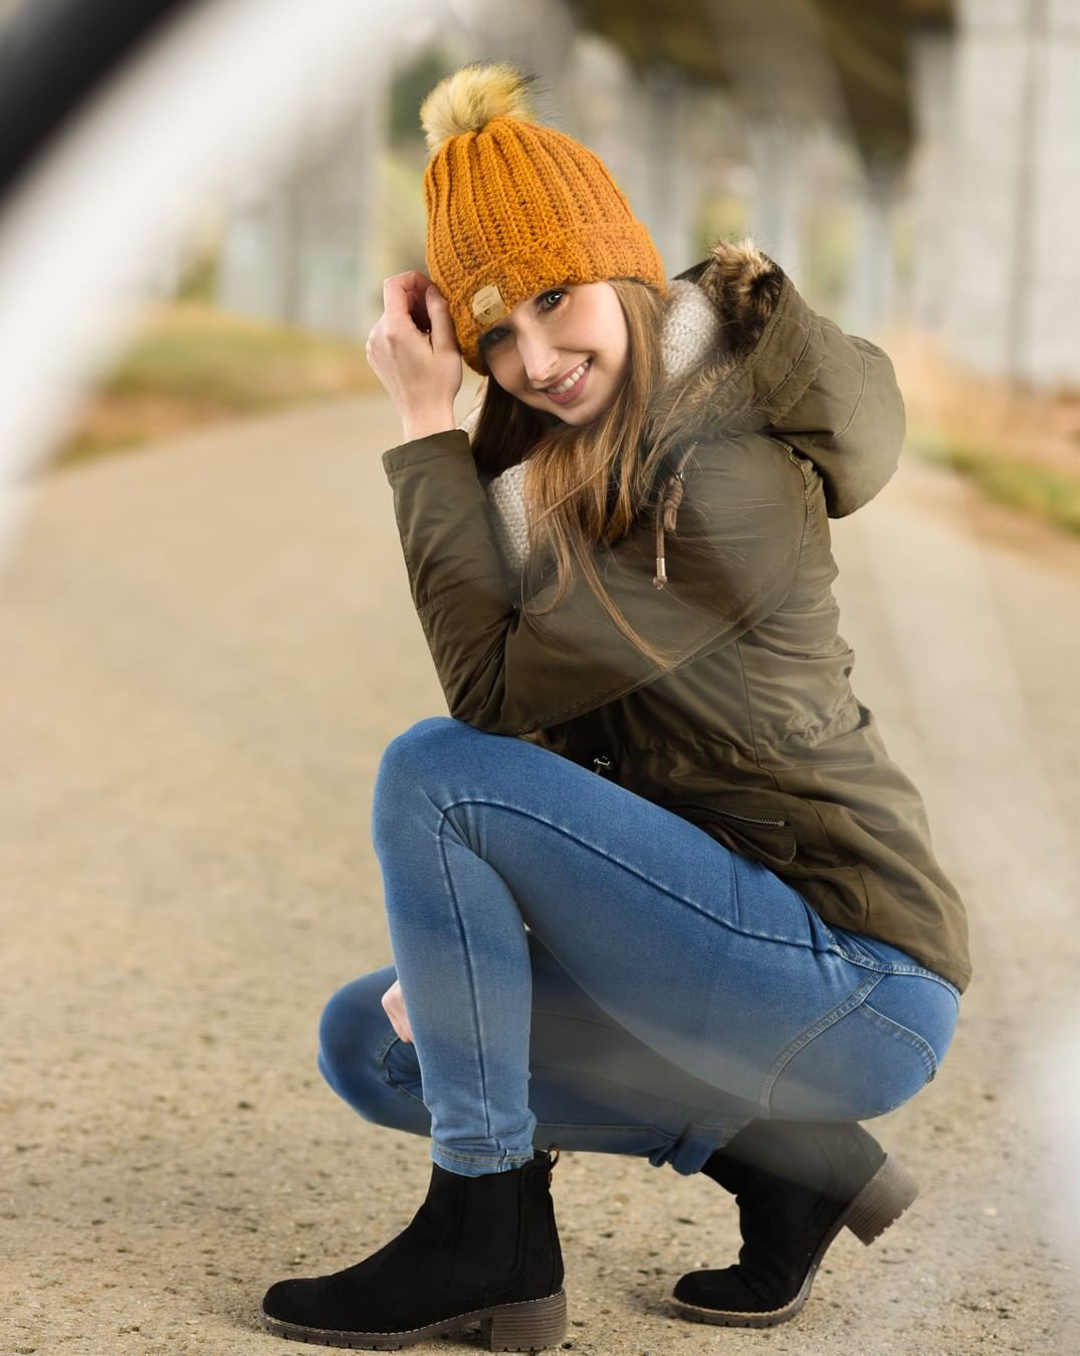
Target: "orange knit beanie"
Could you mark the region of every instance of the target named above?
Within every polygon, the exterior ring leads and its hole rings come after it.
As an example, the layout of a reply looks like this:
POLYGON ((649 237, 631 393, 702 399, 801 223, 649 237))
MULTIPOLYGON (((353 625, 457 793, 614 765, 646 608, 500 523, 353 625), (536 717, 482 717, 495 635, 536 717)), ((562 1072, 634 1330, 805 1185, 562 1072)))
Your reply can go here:
POLYGON ((667 293, 663 264, 646 227, 638 220, 601 160, 571 136, 535 122, 525 93, 536 78, 509 64, 476 62, 465 66, 440 82, 426 97, 419 111, 431 156, 423 178, 427 216, 427 272, 447 301, 464 361, 476 372, 483 373, 478 338, 520 302, 548 287, 616 278, 637 278, 667 293))

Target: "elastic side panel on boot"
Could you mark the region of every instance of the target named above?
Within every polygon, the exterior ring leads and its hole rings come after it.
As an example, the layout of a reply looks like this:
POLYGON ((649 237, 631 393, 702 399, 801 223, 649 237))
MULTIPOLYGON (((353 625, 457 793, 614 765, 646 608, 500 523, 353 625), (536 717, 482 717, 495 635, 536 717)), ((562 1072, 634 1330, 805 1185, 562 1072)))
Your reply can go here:
POLYGON ((464 1287, 479 1287, 489 1291, 513 1280, 521 1264, 520 1245, 523 1199, 523 1175, 521 1170, 462 1178, 465 1184, 460 1199, 460 1231, 455 1241, 451 1278, 454 1284, 464 1287))

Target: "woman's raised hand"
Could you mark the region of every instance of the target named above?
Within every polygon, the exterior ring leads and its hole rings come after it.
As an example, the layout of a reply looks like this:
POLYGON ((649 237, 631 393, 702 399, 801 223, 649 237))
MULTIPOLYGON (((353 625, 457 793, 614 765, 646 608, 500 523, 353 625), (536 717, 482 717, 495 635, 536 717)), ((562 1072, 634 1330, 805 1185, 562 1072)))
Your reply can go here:
POLYGON ((384 313, 369 334, 365 349, 368 362, 394 402, 402 418, 407 439, 455 427, 453 405, 463 378, 462 358, 445 298, 422 272, 413 270, 384 279, 384 313))
POLYGON ((413 1034, 406 1012, 400 982, 396 981, 383 996, 381 1001, 395 1031, 402 1040, 408 1043, 413 1043, 413 1034))

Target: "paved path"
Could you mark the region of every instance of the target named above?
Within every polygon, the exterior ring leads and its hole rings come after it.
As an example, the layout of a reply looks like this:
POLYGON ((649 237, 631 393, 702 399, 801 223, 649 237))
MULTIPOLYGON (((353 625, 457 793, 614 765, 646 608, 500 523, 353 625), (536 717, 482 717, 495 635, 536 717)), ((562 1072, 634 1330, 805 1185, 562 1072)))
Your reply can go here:
MULTIPOLYGON (((0 1133, 0 1350, 27 1353, 264 1353, 276 1349, 253 1320, 265 1284, 356 1262, 401 1230, 422 1198, 430 1170, 426 1142, 360 1121, 324 1087, 314 1065, 314 1027, 324 999, 342 982, 391 959, 368 828, 372 779, 382 747, 416 719, 445 710, 407 589, 379 452, 400 437, 388 404, 369 398, 233 424, 46 478, 35 492, 0 579, 3 946, 0 1003, 6 1047, 0 1133)), ((977 973, 948 1063, 925 1093, 874 1128, 912 1163, 924 1190, 911 1214, 872 1249, 839 1239, 801 1318, 765 1334, 700 1327, 670 1316, 665 1298, 682 1270, 725 1263, 736 1250, 734 1209, 715 1186, 631 1159, 567 1154, 554 1178, 573 1320, 569 1348, 580 1353, 942 1353, 1075 1351, 1075 1103, 1065 1096, 1076 1075, 1076 1012, 1077 590, 1074 551, 1033 538, 999 542, 958 482, 911 464, 867 510, 834 525, 844 634, 856 649, 855 690, 875 710, 891 751, 925 792, 939 854, 971 905, 977 973)))

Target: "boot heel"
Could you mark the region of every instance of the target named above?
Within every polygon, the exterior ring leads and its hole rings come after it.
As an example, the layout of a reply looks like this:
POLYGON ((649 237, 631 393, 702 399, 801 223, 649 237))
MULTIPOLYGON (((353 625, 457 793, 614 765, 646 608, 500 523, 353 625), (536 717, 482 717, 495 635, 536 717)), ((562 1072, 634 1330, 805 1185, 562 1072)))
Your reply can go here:
POLYGON ((912 1174, 896 1159, 889 1156, 851 1204, 844 1222, 865 1245, 869 1245, 911 1205, 918 1193, 918 1186, 912 1174))
POLYGON ((542 1299, 506 1305, 496 1313, 481 1320, 481 1335, 490 1351, 519 1350, 539 1350, 559 1343, 567 1331, 566 1291, 560 1289, 559 1293, 542 1299))

